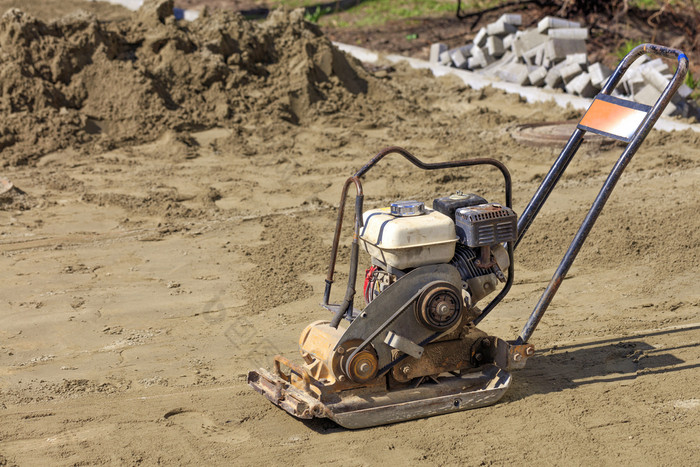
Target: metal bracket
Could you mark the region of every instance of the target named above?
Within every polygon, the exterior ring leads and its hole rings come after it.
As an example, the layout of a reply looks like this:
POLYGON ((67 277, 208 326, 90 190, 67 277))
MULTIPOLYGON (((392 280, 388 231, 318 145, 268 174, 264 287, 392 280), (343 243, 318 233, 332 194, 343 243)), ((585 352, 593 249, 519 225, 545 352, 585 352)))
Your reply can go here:
POLYGON ((407 338, 401 336, 392 331, 391 331, 385 336, 384 343, 414 358, 418 359, 422 357, 424 350, 424 348, 407 338))
POLYGON ((534 345, 530 344, 526 344, 516 345, 509 343, 508 350, 508 358, 507 369, 520 369, 524 368, 528 358, 534 355, 535 351, 534 345))

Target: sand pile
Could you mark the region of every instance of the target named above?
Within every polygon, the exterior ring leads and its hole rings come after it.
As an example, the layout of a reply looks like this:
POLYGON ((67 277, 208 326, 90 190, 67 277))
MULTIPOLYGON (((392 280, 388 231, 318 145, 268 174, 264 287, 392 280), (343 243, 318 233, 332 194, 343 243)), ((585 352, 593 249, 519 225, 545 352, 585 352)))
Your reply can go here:
POLYGON ((140 142, 158 137, 167 129, 186 130, 228 125, 256 119, 283 120, 296 124, 314 115, 334 112, 352 105, 355 95, 367 93, 370 79, 358 64, 349 62, 314 25, 303 21, 303 12, 278 11, 263 23, 252 23, 235 13, 219 12, 190 23, 177 22, 172 15, 173 0, 150 0, 127 21, 106 24, 89 14, 81 12, 47 23, 12 8, 0 18, 0 110, 3 122, 0 126, 0 144, 3 165, 23 164, 62 147, 97 143, 104 149, 126 141, 140 142))

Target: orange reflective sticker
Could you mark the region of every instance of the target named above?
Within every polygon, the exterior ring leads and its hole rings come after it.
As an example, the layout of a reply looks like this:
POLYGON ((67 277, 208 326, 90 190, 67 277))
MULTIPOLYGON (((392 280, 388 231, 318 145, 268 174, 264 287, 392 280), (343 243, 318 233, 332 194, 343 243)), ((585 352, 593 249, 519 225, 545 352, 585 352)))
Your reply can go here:
POLYGON ((651 107, 602 94, 597 96, 577 126, 584 130, 593 132, 627 142, 629 142, 633 136, 651 107))

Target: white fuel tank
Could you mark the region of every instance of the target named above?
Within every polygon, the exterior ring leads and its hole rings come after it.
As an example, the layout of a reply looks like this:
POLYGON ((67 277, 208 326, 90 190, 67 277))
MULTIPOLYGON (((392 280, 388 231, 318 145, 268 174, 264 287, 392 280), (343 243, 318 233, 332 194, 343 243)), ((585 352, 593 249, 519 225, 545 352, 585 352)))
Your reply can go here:
POLYGON ((454 222, 451 218, 437 211, 423 207, 421 202, 420 209, 412 212, 405 211, 403 207, 383 208, 366 211, 363 215, 364 226, 360 229, 360 240, 367 253, 390 266, 401 270, 425 265, 449 262, 453 258, 457 239, 454 222))

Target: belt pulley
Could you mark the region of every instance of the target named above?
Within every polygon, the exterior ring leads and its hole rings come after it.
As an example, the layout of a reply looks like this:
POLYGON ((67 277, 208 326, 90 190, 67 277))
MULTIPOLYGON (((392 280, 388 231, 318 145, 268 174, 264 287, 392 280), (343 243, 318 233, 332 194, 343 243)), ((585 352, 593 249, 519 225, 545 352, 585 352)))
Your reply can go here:
POLYGON ((435 331, 446 331, 460 320, 463 308, 461 292, 456 289, 452 284, 445 282, 432 284, 423 292, 415 303, 415 312, 417 320, 424 326, 429 329, 435 331))

